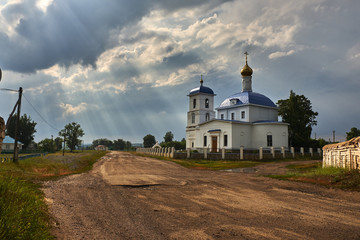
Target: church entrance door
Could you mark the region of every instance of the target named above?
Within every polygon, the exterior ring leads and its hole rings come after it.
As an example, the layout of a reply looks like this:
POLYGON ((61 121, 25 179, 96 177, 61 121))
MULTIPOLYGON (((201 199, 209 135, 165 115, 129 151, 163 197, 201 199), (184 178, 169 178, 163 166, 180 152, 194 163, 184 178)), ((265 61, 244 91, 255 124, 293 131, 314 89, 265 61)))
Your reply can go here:
POLYGON ((212 147, 211 150, 212 148, 211 152, 217 152, 217 138, 218 137, 214 136, 212 138, 212 147))

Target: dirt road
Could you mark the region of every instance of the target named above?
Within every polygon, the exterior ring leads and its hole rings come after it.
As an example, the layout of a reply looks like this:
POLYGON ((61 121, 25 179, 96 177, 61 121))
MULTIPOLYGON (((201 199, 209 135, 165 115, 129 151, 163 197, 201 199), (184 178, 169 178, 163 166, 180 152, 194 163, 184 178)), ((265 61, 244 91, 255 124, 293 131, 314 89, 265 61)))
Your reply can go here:
MULTIPOLYGON (((45 183, 44 190, 54 221, 53 233, 60 239, 360 239, 360 193, 329 189, 309 184, 275 180, 260 176, 256 173, 199 171, 186 169, 174 163, 136 156, 120 152, 111 152, 94 166, 93 170, 89 173, 74 175, 59 180, 45 183)), ((269 171, 274 165, 258 167, 260 171, 269 171)))

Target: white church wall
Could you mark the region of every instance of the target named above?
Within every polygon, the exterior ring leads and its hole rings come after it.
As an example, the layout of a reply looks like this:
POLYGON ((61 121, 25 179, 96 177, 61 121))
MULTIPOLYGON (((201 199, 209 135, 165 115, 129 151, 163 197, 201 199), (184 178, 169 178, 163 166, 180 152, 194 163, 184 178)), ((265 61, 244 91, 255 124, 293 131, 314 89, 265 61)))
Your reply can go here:
POLYGON ((249 107, 249 114, 248 114, 250 117, 248 121, 252 122, 259 121, 278 121, 278 111, 277 109, 262 107, 253 105, 249 107))
POLYGON ((280 123, 266 123, 262 124, 254 124, 253 133, 253 147, 257 148, 262 147, 271 147, 267 145, 267 135, 272 135, 272 147, 279 148, 285 146, 283 147, 288 147, 288 126, 284 124, 280 123))
POLYGON ((250 124, 247 125, 243 124, 233 124, 233 133, 231 137, 231 143, 230 148, 235 149, 239 149, 241 145, 242 146, 245 148, 251 148, 252 144, 252 140, 251 142, 252 136, 252 125, 250 124))

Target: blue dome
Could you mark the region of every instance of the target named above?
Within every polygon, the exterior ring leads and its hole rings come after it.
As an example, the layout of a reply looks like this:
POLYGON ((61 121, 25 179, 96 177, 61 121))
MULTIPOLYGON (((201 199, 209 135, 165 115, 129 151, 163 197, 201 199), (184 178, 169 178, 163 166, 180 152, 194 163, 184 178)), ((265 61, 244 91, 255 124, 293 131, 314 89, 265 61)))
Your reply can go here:
POLYGON ((213 90, 207 87, 201 85, 200 87, 195 88, 190 91, 189 95, 191 95, 199 93, 214 94, 213 90))
POLYGON ((253 92, 242 92, 234 94, 226 99, 221 103, 219 108, 234 106, 238 105, 253 104, 264 106, 273 107, 277 107, 269 98, 261 94, 253 92))

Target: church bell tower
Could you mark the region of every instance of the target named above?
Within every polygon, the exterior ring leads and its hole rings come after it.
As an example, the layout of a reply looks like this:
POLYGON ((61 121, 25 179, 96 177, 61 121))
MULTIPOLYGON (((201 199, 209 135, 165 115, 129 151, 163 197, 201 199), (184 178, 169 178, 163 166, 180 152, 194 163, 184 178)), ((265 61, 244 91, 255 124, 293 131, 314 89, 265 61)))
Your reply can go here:
POLYGON ((192 89, 189 94, 189 110, 187 114, 187 127, 194 127, 199 124, 210 120, 215 118, 214 103, 214 98, 215 94, 214 94, 213 90, 203 85, 203 80, 201 75, 200 87, 192 89))

